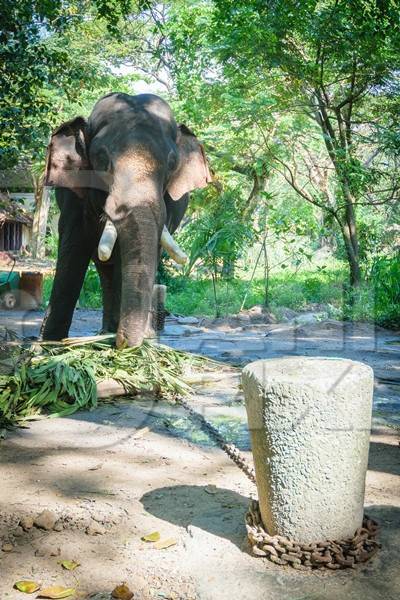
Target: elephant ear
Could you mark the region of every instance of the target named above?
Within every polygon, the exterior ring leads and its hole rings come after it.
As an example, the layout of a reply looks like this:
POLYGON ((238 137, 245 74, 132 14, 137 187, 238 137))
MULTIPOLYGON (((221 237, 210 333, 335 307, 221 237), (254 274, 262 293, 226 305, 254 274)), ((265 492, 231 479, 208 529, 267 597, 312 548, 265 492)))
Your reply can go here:
POLYGON ((168 193, 173 200, 178 200, 187 193, 195 189, 206 187, 212 180, 203 147, 195 136, 185 125, 181 124, 178 129, 177 143, 179 155, 178 164, 177 168, 171 177, 167 189, 168 193))
POLYGON ((87 171, 89 167, 87 151, 87 121, 82 117, 77 117, 64 123, 53 131, 47 150, 45 175, 44 184, 51 187, 64 187, 76 190, 83 187, 86 187, 87 171))

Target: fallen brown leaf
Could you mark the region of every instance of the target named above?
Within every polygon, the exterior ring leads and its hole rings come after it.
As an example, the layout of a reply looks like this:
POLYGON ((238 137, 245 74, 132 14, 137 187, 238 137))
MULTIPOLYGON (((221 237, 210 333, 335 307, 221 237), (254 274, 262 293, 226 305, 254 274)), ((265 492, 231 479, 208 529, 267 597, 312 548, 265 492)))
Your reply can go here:
POLYGON ((120 600, 130 600, 132 599, 134 595, 126 584, 122 584, 120 585, 115 587, 111 594, 113 599, 114 598, 120 600))
POLYGON ((159 550, 168 548, 169 547, 177 544, 177 541, 173 538, 168 538, 168 539, 157 541, 159 542, 155 543, 154 547, 159 550))
POLYGON ((37 597, 42 598, 54 600, 58 600, 66 598, 70 596, 74 595, 76 590, 73 588, 67 588, 60 586, 53 586, 48 588, 41 590, 37 597))
POLYGON ((157 531, 156 530, 155 532, 142 536, 141 540, 143 541, 150 542, 158 542, 156 541, 160 540, 160 533, 157 531))
POLYGON ((59 564, 65 569, 70 571, 74 570, 81 565, 77 562, 72 560, 62 560, 64 561, 59 561, 59 564))
POLYGON ((30 594, 35 592, 39 590, 40 589, 40 585, 34 581, 22 580, 21 581, 17 581, 14 585, 15 588, 24 593, 30 594))

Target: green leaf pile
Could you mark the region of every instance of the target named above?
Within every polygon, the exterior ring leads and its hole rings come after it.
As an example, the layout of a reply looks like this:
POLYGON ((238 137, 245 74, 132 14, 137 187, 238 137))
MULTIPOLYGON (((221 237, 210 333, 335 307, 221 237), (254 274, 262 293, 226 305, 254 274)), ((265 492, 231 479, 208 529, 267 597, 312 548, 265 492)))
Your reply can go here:
POLYGON ((149 391, 173 401, 178 396, 187 396, 191 388, 184 380, 183 375, 185 369, 189 364, 193 367, 203 365, 206 359, 175 350, 153 342, 145 341, 141 346, 119 350, 105 343, 96 343, 68 346, 40 346, 30 351, 27 359, 18 366, 13 375, 0 375, 0 423, 13 423, 37 417, 44 414, 56 417, 69 415, 80 409, 91 409, 97 405, 97 394, 96 383, 106 379, 113 379, 122 383, 127 391, 133 394, 145 391, 149 391))

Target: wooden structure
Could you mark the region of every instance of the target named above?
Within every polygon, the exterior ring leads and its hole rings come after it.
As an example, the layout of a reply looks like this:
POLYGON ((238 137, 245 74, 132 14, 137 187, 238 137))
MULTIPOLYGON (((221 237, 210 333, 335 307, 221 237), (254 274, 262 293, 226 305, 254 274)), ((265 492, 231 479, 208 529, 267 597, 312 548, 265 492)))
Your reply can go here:
POLYGON ((8 194, 0 193, 0 251, 9 252, 20 252, 29 247, 31 243, 31 236, 33 220, 32 216, 22 203, 12 199, 8 194))

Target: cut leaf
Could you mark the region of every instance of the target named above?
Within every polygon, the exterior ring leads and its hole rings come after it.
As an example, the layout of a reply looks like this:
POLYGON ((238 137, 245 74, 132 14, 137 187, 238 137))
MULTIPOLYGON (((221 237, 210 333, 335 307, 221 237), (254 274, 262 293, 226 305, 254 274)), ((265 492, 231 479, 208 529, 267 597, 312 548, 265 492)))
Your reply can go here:
POLYGON ((159 550, 168 548, 169 547, 177 544, 177 541, 173 538, 169 538, 167 539, 158 541, 155 545, 155 548, 159 550))
POLYGON ((157 531, 153 532, 142 537, 142 541, 151 542, 158 542, 156 541, 160 540, 160 533, 157 531))
POLYGON ((73 588, 67 588, 60 586, 52 586, 41 591, 37 598, 42 598, 56 600, 67 598, 75 594, 76 590, 73 588))
POLYGON ((114 598, 120 600, 130 600, 132 599, 134 595, 126 584, 121 584, 123 585, 116 586, 112 592, 112 598, 114 598))
POLYGON ((29 594, 33 593, 39 590, 41 586, 37 583, 33 581, 21 580, 22 581, 17 581, 14 585, 15 588, 22 592, 29 594))
POLYGON ((216 494, 217 492, 216 486, 212 485, 211 485, 204 487, 204 491, 209 494, 216 494))
POLYGON ((59 562, 59 564, 65 569, 70 571, 75 570, 79 565, 80 567, 80 563, 70 560, 64 560, 59 562))

